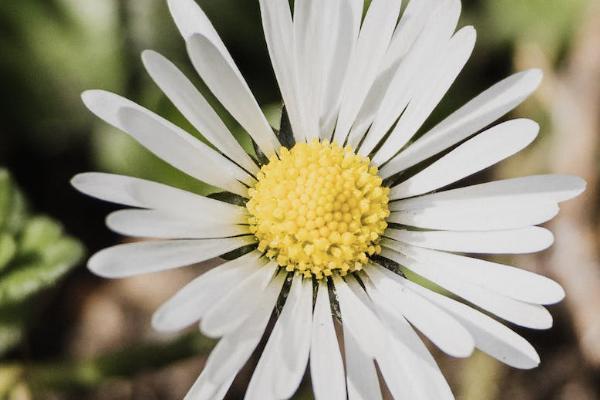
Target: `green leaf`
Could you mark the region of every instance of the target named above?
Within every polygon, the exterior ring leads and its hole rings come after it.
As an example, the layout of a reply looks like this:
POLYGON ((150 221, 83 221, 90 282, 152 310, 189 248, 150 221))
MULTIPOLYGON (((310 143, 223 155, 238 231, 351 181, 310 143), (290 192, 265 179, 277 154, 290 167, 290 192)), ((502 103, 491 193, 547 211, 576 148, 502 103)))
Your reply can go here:
POLYGON ((15 186, 7 170, 3 169, 0 169, 0 231, 8 232, 13 234, 19 231, 22 227, 27 213, 25 200, 20 192, 15 186))
POLYGON ((7 234, 0 234, 0 272, 6 268, 15 255, 17 250, 17 246, 13 237, 7 234))
POLYGON ((79 242, 64 235, 62 226, 50 218, 44 216, 28 217, 26 201, 6 170, 0 169, 0 355, 7 352, 19 343, 26 331, 27 326, 38 306, 34 295, 52 287, 76 265, 83 256, 83 248, 79 242))
POLYGON ((7 170, 3 169, 0 169, 0 232, 2 231, 14 234, 21 230, 27 214, 27 209, 25 200, 22 194, 14 184, 7 170))
POLYGON ((11 325, 2 323, 0 326, 0 356, 6 353, 12 349, 19 344, 22 339, 24 331, 23 326, 17 324, 11 325))
POLYGON ((21 254, 28 254, 42 251, 54 242, 61 237, 63 231, 60 225, 47 217, 35 217, 27 222, 20 238, 20 247, 19 249, 21 254))
POLYGON ((27 203, 23 195, 19 190, 13 189, 12 193, 11 204, 11 209, 6 222, 5 230, 10 233, 15 234, 20 231, 21 231, 23 227, 28 216, 27 207, 27 203))
POLYGON ((0 169, 0 229, 3 229, 6 221, 10 212, 11 195, 12 191, 12 187, 9 174, 5 169, 0 169))
POLYGON ((61 238, 49 244, 41 250, 37 257, 17 266, 10 268, 6 274, 0 278, 0 306, 13 304, 21 302, 38 293, 43 290, 53 287, 57 282, 61 278, 76 265, 83 255, 83 248, 78 242, 70 238, 61 238))

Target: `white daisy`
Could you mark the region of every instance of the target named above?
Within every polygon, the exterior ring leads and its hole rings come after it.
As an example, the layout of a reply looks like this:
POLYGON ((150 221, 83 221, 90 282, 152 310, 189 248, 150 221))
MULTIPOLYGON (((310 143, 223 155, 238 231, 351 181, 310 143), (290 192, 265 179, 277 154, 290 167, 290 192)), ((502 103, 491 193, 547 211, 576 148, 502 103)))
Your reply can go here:
POLYGON ((202 95, 174 65, 156 52, 145 51, 142 62, 156 83, 215 150, 159 116, 115 94, 94 90, 82 95, 91 112, 125 132, 175 168, 230 194, 207 198, 164 185, 130 177, 96 173, 80 174, 72 180, 78 190, 101 199, 135 208, 112 213, 106 222, 112 230, 126 235, 161 239, 115 246, 92 256, 88 267, 99 276, 117 278, 186 266, 234 252, 238 256, 192 281, 157 311, 152 322, 159 331, 176 331, 197 323, 205 335, 221 338, 187 399, 221 399, 258 344, 275 310, 276 321, 249 386, 246 399, 284 399, 293 396, 309 364, 316 399, 381 399, 377 367, 395 399, 453 399, 453 394, 414 328, 451 357, 468 357, 476 347, 510 366, 527 369, 537 366, 540 359, 530 343, 478 308, 515 325, 536 329, 550 329, 552 317, 543 305, 559 302, 565 294, 556 282, 520 269, 457 254, 462 253, 530 253, 545 249, 554 241, 550 231, 536 226, 557 215, 558 203, 580 194, 586 185, 580 178, 564 176, 531 176, 447 190, 443 188, 511 156, 531 143, 538 133, 538 124, 521 118, 485 128, 522 102, 541 82, 540 70, 518 73, 491 87, 425 133, 420 129, 469 58, 475 44, 475 30, 468 26, 455 32, 461 8, 459 0, 412 0, 402 14, 400 0, 373 0, 363 19, 363 0, 295 0, 293 15, 287 0, 260 0, 267 43, 287 113, 278 134, 271 128, 229 53, 202 10, 191 0, 169 0, 169 6, 194 66, 207 86, 256 143, 258 157, 246 153, 202 95), (407 279, 406 270, 420 276, 457 296, 444 296, 407 279), (342 324, 344 358, 333 326, 342 324))

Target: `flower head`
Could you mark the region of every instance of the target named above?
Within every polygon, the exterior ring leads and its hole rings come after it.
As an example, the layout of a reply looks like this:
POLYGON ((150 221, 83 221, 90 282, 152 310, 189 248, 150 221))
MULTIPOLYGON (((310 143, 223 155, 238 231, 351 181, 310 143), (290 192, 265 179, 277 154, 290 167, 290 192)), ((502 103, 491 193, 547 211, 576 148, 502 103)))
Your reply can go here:
POLYGON ((549 329, 553 320, 543 305, 560 301, 565 293, 557 283, 521 269, 465 256, 460 253, 531 253, 547 248, 554 241, 550 231, 536 226, 556 216, 559 203, 580 194, 586 185, 579 178, 566 176, 532 176, 451 189, 443 189, 514 154, 535 140, 539 125, 527 119, 515 119, 485 128, 522 102, 540 84, 541 74, 537 69, 515 74, 485 91, 428 131, 421 129, 468 59, 475 44, 475 30, 468 26, 455 32, 460 12, 459 0, 411 0, 400 18, 401 0, 373 0, 363 18, 363 0, 295 0, 293 14, 287 0, 260 0, 266 40, 286 110, 280 133, 271 128, 235 63, 206 16, 193 0, 169 0, 170 11, 186 42, 189 57, 208 88, 251 137, 257 152, 246 153, 208 102, 176 66, 155 52, 143 52, 143 62, 151 77, 188 120, 216 147, 216 151, 161 117, 121 97, 102 91, 85 92, 82 99, 92 112, 127 133, 159 157, 194 178, 220 188, 229 195, 210 198, 144 180, 116 175, 92 173, 77 175, 72 184, 84 193, 132 208, 110 214, 108 227, 125 235, 160 239, 116 246, 97 253, 89 261, 89 269, 102 276, 115 278, 176 268, 234 252, 238 257, 196 278, 162 306, 153 317, 153 325, 160 331, 176 331, 199 322, 202 333, 221 339, 187 398, 194 399, 221 399, 262 338, 270 319, 277 318, 246 394, 247 399, 284 399, 292 396, 309 365, 316 399, 381 399, 376 363, 392 395, 398 399, 452 399, 452 392, 414 328, 449 355, 466 358, 476 347, 516 368, 534 368, 540 360, 532 345, 495 319, 458 300, 464 300, 505 321, 535 329, 549 329), (406 278, 409 271, 455 294, 456 299, 426 288, 406 278), (341 323, 345 356, 343 361, 334 325, 341 323), (273 312, 278 303, 284 305, 275 317, 273 312))
POLYGON ((390 215, 388 207, 389 188, 382 186, 382 180, 377 174, 377 168, 370 165, 368 158, 358 156, 349 148, 342 148, 338 145, 315 140, 310 143, 298 143, 290 150, 282 148, 278 157, 273 156, 267 165, 263 166, 257 177, 258 181, 254 188, 249 189, 247 208, 251 216, 249 220, 250 230, 259 241, 258 249, 290 272, 299 271, 307 278, 323 279, 337 273, 343 276, 349 273, 360 271, 368 261, 368 257, 382 252, 378 242, 387 227, 386 218, 390 215))

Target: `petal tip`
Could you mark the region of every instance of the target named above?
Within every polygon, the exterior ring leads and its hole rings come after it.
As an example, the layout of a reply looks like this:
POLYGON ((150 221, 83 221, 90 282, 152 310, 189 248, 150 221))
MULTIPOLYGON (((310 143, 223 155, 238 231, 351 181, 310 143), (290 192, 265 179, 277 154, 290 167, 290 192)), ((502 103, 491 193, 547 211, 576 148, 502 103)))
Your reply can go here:
POLYGON ((539 133, 540 129, 540 125, 536 121, 526 118, 519 118, 509 121, 513 123, 518 129, 522 130, 524 134, 532 135, 532 141, 539 133))
POLYGON ((95 179, 93 178, 97 176, 101 173, 93 172, 82 172, 84 173, 79 173, 73 176, 69 182, 73 188, 82 193, 87 194, 88 190, 87 190, 90 185, 90 180, 95 179))
POLYGON ((464 349, 460 349, 460 350, 456 349, 452 352, 448 352, 448 356, 449 355, 456 358, 466 358, 470 357, 473 353, 475 349, 475 346, 473 342, 473 345, 469 347, 465 347, 464 349))
POLYGON ((80 191, 81 186, 84 184, 85 180, 85 173, 81 173, 74 175, 69 181, 71 186, 77 190, 80 191))
POLYGON ((164 309, 162 307, 157 310, 153 313, 151 320, 151 325, 154 330, 160 333, 169 334, 177 332, 182 329, 178 327, 175 327, 173 323, 169 321, 164 309))
POLYGON ((566 293, 564 289, 558 282, 551 280, 553 288, 552 289, 552 295, 549 302, 546 304, 556 304, 562 302, 565 298, 566 297, 566 293))
POLYGON ((150 61, 152 61, 161 57, 160 53, 151 49, 146 49, 141 52, 141 56, 142 60, 145 64, 150 61))
POLYGON ((88 261, 87 266, 88 270, 94 274, 100 277, 108 279, 113 279, 121 277, 111 271, 100 259, 102 255, 102 250, 92 256, 88 261))
POLYGON ((588 184, 586 180, 580 177, 574 175, 573 180, 574 186, 573 193, 573 197, 577 197, 578 196, 587 190, 587 186, 588 184))
POLYGON ((536 90, 542 82, 544 74, 543 70, 539 68, 533 68, 525 71, 524 72, 525 77, 531 82, 532 90, 532 92, 536 90))
POLYGON ((80 96, 83 103, 89 108, 91 107, 90 105, 92 104, 102 91, 97 89, 92 89, 90 90, 86 90, 82 92, 80 96))

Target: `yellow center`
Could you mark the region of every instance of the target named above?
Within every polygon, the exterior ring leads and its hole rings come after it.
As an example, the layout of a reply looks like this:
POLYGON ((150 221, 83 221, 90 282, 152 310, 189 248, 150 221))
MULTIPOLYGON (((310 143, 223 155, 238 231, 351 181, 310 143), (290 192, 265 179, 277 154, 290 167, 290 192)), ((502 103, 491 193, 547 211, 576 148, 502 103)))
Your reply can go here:
POLYGON ((250 198, 247 205, 250 215, 249 222, 251 230, 259 240, 259 249, 289 271, 299 270, 307 277, 313 276, 320 279, 335 272, 341 275, 360 270, 368 260, 368 256, 380 253, 379 238, 387 227, 385 220, 389 215, 388 202, 389 188, 383 187, 376 167, 370 165, 370 160, 355 154, 349 147, 343 148, 336 144, 314 141, 310 143, 299 143, 290 150, 282 147, 279 157, 272 157, 267 165, 263 166, 257 177, 258 183, 248 191, 250 198))

